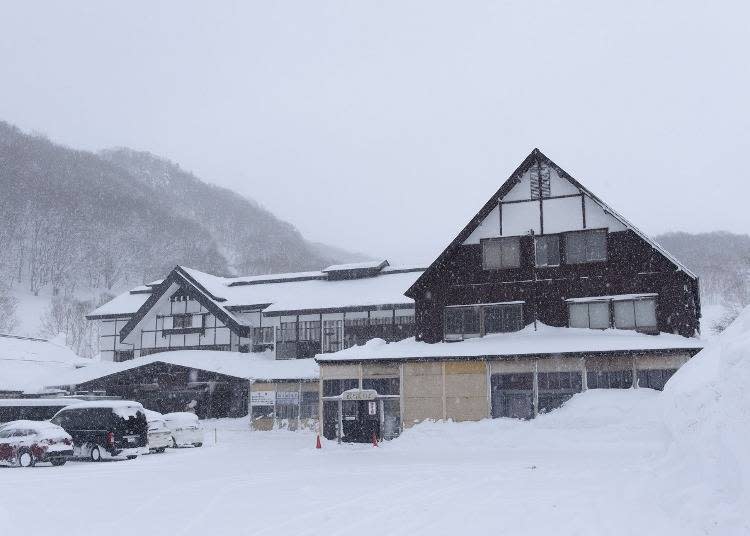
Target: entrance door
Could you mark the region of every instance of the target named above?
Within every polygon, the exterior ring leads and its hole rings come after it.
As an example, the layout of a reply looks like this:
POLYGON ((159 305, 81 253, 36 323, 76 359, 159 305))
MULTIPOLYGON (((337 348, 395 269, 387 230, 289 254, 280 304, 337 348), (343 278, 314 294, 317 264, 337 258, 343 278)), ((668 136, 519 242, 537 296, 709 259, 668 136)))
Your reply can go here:
POLYGON ((380 418, 378 404, 376 400, 368 401, 363 401, 344 401, 342 405, 343 407, 343 441, 365 443, 372 441, 373 433, 376 438, 380 438, 380 418))
POLYGON ((523 419, 531 419, 533 415, 533 373, 516 373, 514 374, 493 374, 491 378, 492 398, 492 418, 505 417, 523 419))

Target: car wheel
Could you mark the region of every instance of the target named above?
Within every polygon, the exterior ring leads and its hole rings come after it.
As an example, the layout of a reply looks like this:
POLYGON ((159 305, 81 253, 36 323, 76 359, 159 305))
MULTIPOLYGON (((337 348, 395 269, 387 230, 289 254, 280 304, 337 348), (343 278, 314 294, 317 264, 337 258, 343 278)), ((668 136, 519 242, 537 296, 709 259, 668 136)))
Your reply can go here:
POLYGON ((166 449, 166 447, 162 447, 155 450, 157 451, 155 452, 160 453, 164 453, 166 449))
POLYGON ((19 466, 24 467, 33 467, 35 462, 32 453, 28 449, 24 449, 19 451, 18 456, 18 462, 19 466))
POLYGON ((101 455, 101 451, 98 445, 96 445, 91 449, 90 456, 91 461, 97 462, 101 461, 102 457, 101 455))
POLYGON ((126 456, 127 461, 128 460, 131 460, 137 458, 137 455, 130 455, 126 456))
POLYGON ((53 458, 55 459, 51 459, 50 461, 53 466, 61 466, 65 464, 67 460, 64 458, 53 458))
POLYGON ((178 446, 175 438, 173 436, 172 438, 172 448, 178 448, 178 446))
POLYGON ((201 442, 197 442, 199 443, 193 443, 194 447, 202 447, 203 443, 201 442))

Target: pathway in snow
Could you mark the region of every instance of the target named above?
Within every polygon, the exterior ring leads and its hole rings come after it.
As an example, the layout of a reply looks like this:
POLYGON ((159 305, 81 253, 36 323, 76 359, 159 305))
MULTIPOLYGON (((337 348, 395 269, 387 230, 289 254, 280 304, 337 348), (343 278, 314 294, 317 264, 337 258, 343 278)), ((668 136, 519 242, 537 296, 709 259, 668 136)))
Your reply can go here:
POLYGON ((314 449, 314 435, 283 432, 265 433, 218 431, 219 444, 142 457, 133 461, 95 464, 74 462, 60 468, 0 469, 0 487, 3 491, 0 526, 15 528, 18 534, 64 533, 70 535, 101 533, 167 535, 246 534, 272 535, 433 534, 680 535, 691 534, 661 508, 654 493, 668 437, 656 413, 656 392, 644 391, 593 392, 577 397, 564 409, 531 422, 501 420, 458 424, 424 424, 377 449, 367 445, 337 445, 329 441, 320 452, 314 449))

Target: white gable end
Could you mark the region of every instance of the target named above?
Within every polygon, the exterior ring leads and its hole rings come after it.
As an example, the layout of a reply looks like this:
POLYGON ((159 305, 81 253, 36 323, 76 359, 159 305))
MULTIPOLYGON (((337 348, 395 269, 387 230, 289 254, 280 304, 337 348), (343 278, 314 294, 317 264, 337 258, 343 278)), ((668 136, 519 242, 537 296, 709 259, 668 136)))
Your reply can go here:
POLYGON ((549 167, 544 169, 549 171, 549 197, 542 198, 541 207, 539 199, 532 199, 531 171, 525 172, 514 187, 501 199, 500 207, 495 208, 485 217, 464 242, 464 244, 479 244, 481 239, 506 236, 519 236, 531 234, 548 234, 596 228, 606 228, 611 232, 628 229, 624 224, 566 178, 559 175, 556 169, 549 167))

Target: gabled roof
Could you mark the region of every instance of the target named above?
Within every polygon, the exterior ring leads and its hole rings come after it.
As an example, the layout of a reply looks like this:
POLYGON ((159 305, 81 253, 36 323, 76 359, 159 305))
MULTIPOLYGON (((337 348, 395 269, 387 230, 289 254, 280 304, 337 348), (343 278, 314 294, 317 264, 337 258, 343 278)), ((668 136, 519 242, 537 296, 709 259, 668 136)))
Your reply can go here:
POLYGON ((442 266, 498 204, 499 200, 505 197, 532 165, 542 163, 554 168, 561 177, 566 179, 610 215, 636 234, 675 266, 679 270, 685 273, 693 279, 697 279, 696 275, 681 263, 659 244, 642 232, 625 218, 613 209, 545 155, 536 147, 531 152, 494 194, 468 223, 414 284, 406 292, 407 296, 414 297, 415 292, 426 282, 427 282, 437 269, 442 266))
POLYGON ((178 267, 166 278, 153 287, 141 286, 122 294, 88 314, 88 320, 117 318, 124 319, 138 318, 134 323, 126 326, 128 333, 140 321, 174 283, 192 290, 193 295, 201 299, 204 306, 221 318, 224 314, 229 320, 235 311, 263 310, 269 314, 301 314, 337 311, 372 310, 395 307, 400 308, 413 307, 413 300, 404 295, 405 290, 410 287, 423 271, 425 267, 395 266, 384 265, 377 273, 361 277, 329 277, 329 273, 319 271, 226 278, 212 275, 186 267, 178 267))
POLYGON ((68 372, 49 379, 48 385, 66 386, 71 385, 78 385, 137 368, 160 363, 201 370, 241 379, 262 381, 281 380, 303 380, 318 379, 320 370, 313 359, 276 360, 270 352, 262 354, 252 354, 222 351, 200 350, 178 350, 152 354, 122 362, 96 362, 83 369, 68 372))
POLYGON ((120 332, 120 338, 123 342, 127 336, 141 321, 156 304, 169 290, 175 284, 184 289, 202 305, 226 325, 241 336, 246 336, 247 326, 241 325, 238 321, 221 303, 227 301, 224 297, 214 295, 212 291, 216 291, 215 285, 207 285, 205 280, 200 282, 195 278, 196 274, 209 275, 189 269, 178 266, 156 287, 154 291, 130 319, 120 332), (206 286, 213 287, 210 289, 206 286))

